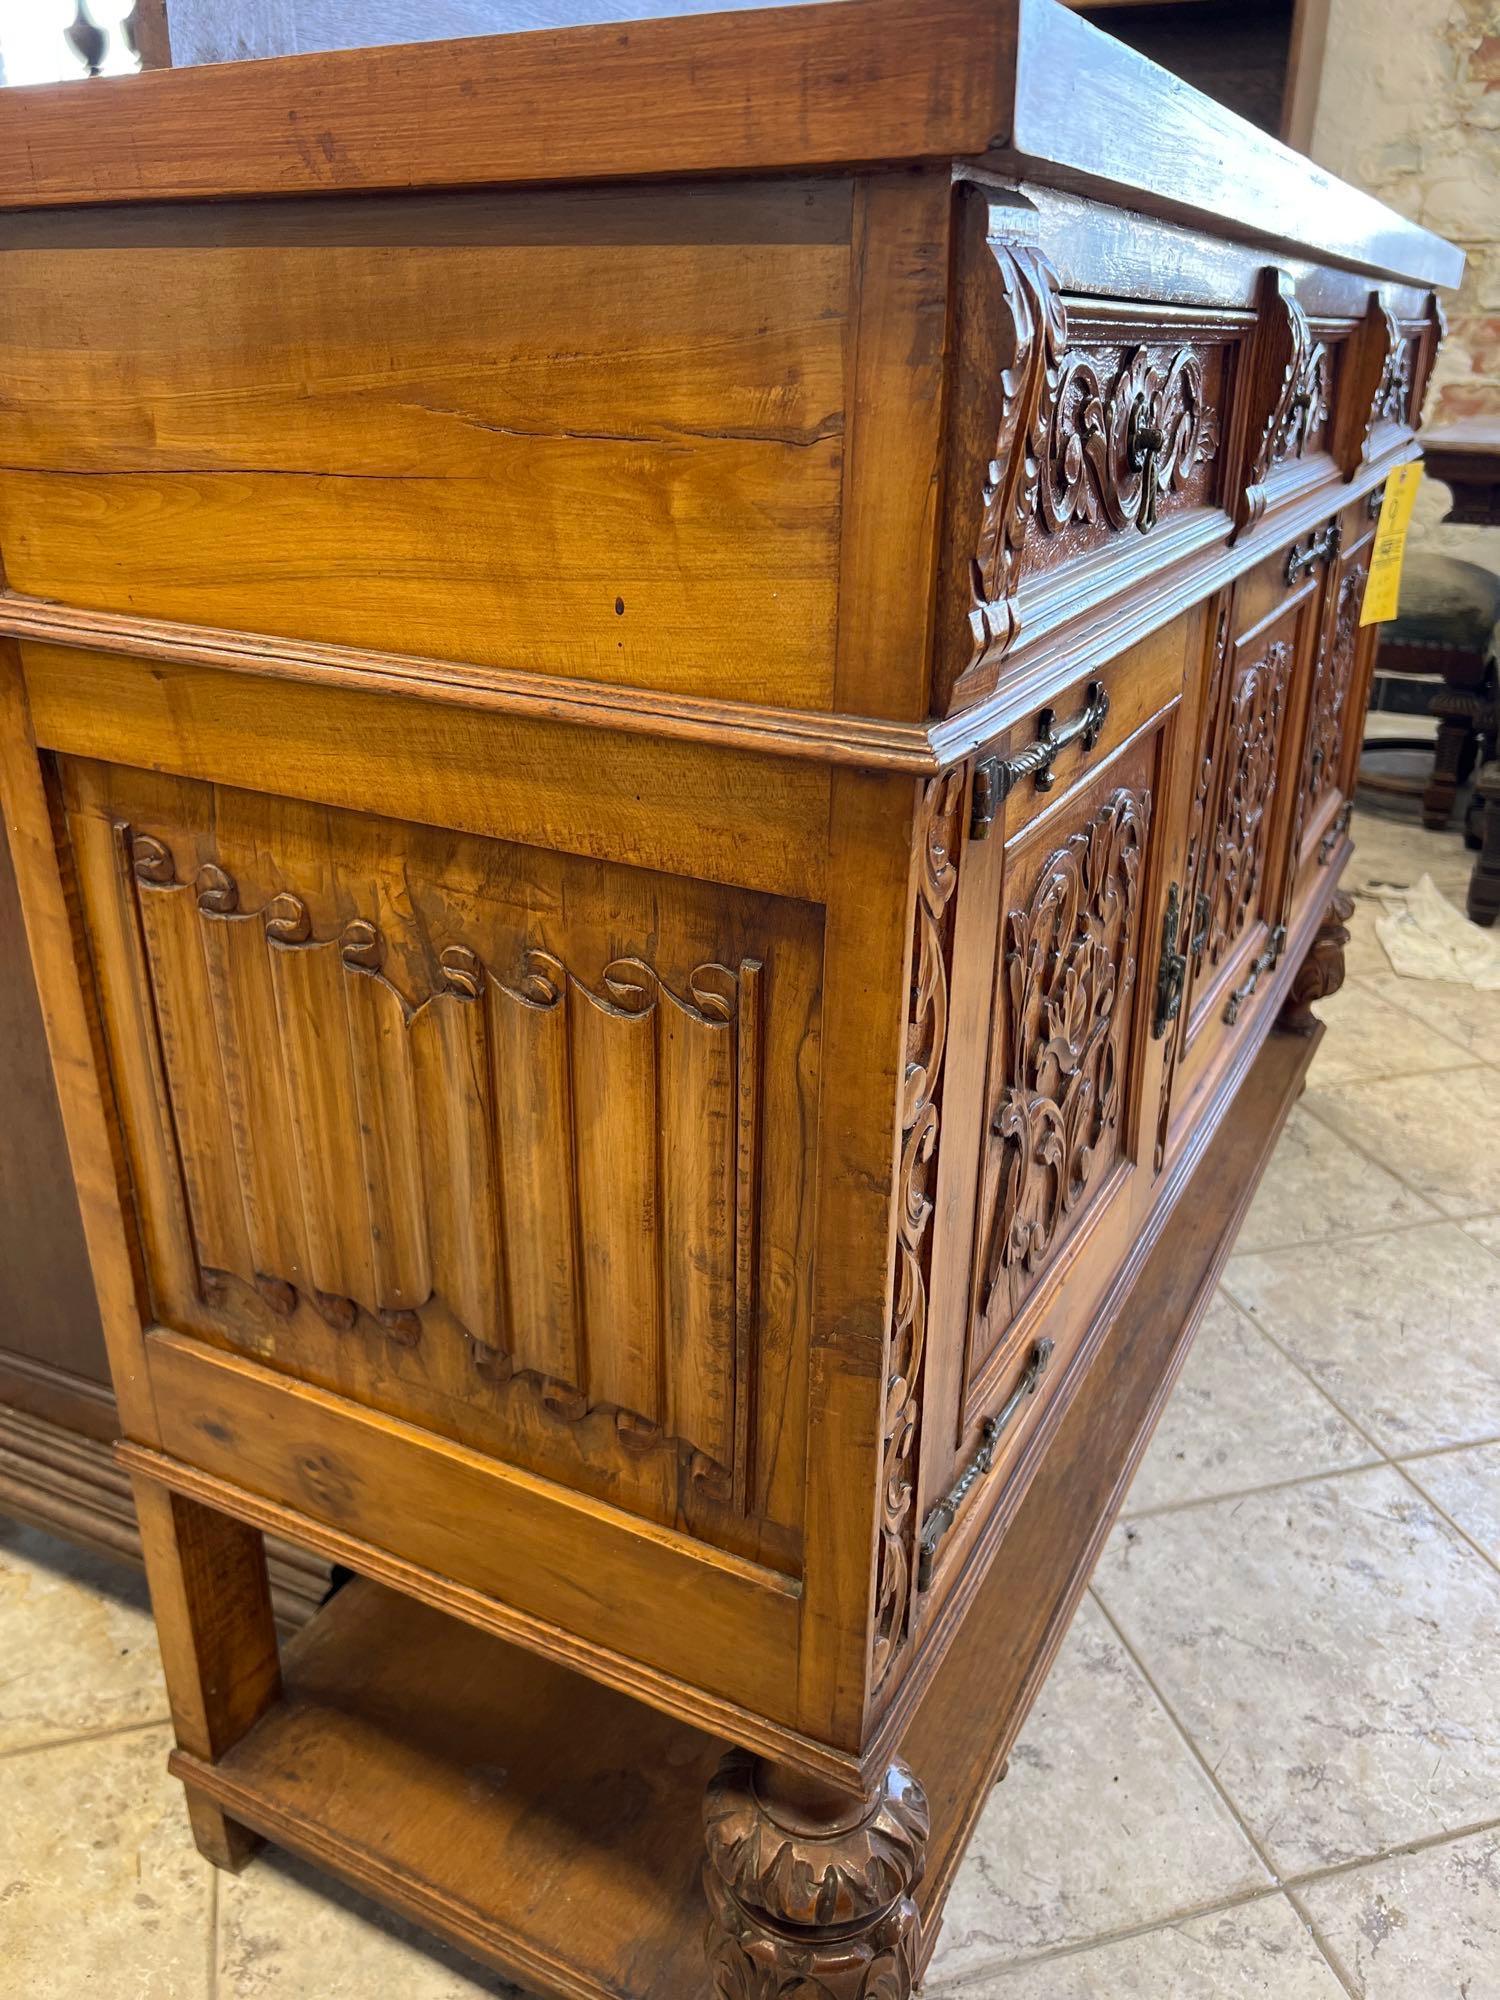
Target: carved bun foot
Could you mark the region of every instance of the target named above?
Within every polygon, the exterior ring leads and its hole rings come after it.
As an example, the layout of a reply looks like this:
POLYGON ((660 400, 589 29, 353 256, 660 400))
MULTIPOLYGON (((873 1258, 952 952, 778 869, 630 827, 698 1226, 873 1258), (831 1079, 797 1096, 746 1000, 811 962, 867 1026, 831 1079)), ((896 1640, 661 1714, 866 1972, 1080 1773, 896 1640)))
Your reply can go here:
POLYGON ((705 1886, 710 1913, 706 1942, 711 1994, 718 2000, 909 2000, 916 1988, 921 1956, 920 1916, 912 1894, 923 1872, 929 1823, 926 1799, 910 1772, 894 1762, 869 1798, 859 1799, 735 1751, 722 1762, 705 1798, 705 1886))
POLYGON ((1311 1005, 1340 991, 1345 979, 1344 951, 1351 938, 1347 926, 1354 909, 1354 899, 1347 891, 1335 889, 1311 946, 1294 979, 1277 1024, 1283 1031, 1310 1036, 1319 1025, 1311 1005))

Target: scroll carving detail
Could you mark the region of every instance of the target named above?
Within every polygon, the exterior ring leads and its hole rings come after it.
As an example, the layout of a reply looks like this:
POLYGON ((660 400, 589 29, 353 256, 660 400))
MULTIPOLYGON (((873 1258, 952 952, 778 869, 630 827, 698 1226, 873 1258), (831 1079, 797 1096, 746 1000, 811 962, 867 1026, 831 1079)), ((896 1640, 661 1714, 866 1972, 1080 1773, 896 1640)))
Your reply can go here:
POLYGON ((948 1020, 949 912, 955 890, 966 772, 960 767, 932 780, 925 789, 919 824, 919 858, 901 1115, 902 1136, 898 1178, 895 1268, 886 1384, 872 1670, 878 1688, 904 1640, 911 1597, 915 1529, 912 1461, 917 1431, 921 1367, 925 1348, 932 1203, 930 1184, 938 1142, 941 1086, 948 1020))
POLYGON ((1255 379, 1264 416, 1250 459, 1240 509, 1240 527, 1252 524, 1264 514, 1268 499, 1267 479, 1285 460, 1302 458, 1310 442, 1328 424, 1331 408, 1332 364, 1326 344, 1314 337, 1306 314, 1296 297, 1289 273, 1272 268, 1263 282, 1259 322, 1257 327, 1255 379))
POLYGON ((1030 540, 1036 532, 1054 535, 1073 525, 1151 528, 1161 498, 1182 490, 1196 470, 1213 459, 1219 448, 1218 418, 1206 399, 1202 357, 1189 346, 1171 352, 1134 347, 1118 358, 1068 351, 1068 318, 1057 273, 1039 249, 989 240, 987 248, 999 272, 1002 327, 1001 406, 995 450, 986 470, 978 544, 970 564, 970 619, 974 660, 1003 656, 1020 634, 1017 596, 1030 540))
POLYGON ((1055 533, 1080 520, 1092 525, 1102 519, 1115 529, 1152 526, 1158 497, 1183 487, 1192 471, 1216 456, 1219 435, 1217 415, 1206 403, 1202 360, 1192 348, 1181 348, 1168 358, 1154 361, 1145 348, 1135 348, 1107 380, 1096 358, 1084 353, 1069 354, 1061 367, 1056 397, 1048 415, 1038 511, 1047 529, 1055 533))
POLYGON ((1267 857, 1269 809, 1275 792, 1281 720, 1294 652, 1288 639, 1277 639, 1237 674, 1231 693, 1223 762, 1223 791, 1208 857, 1206 956, 1213 967, 1220 965, 1244 932, 1256 908, 1267 857))
POLYGON ((1139 894, 1151 805, 1149 792, 1119 788, 1107 799, 1089 824, 1047 858, 1027 905, 1009 913, 1006 962, 1008 1074, 991 1122, 991 1143, 1001 1148, 1001 1169, 987 1243, 982 1310, 987 1316, 1002 1287, 1013 1304, 1012 1280, 1024 1287, 1101 1182, 1118 1144, 1129 1002, 1137 971, 1139 894))
POLYGON ((1348 565, 1340 579, 1332 629, 1319 657, 1312 698, 1310 727, 1306 747, 1296 849, 1300 847, 1300 829, 1328 792, 1339 783, 1349 705, 1358 653, 1359 617, 1368 575, 1368 563, 1362 560, 1348 565))
POLYGON ((412 1002, 385 975, 386 942, 377 924, 357 916, 323 939, 303 898, 283 890, 258 910, 243 911, 235 878, 212 862, 184 883, 165 843, 139 832, 128 844, 145 964, 204 1298, 218 1305, 231 1278, 255 1289, 274 1315, 291 1316, 303 1298, 338 1332, 367 1320, 400 1345, 418 1343, 434 1297, 463 1331, 477 1377, 494 1385, 523 1381, 547 1409, 573 1422, 605 1409, 629 1449, 683 1451, 689 1473, 744 1505, 752 1332, 760 963, 700 964, 677 991, 645 960, 617 957, 586 983, 546 949, 525 949, 508 981, 458 941, 440 951, 434 991, 412 1002))

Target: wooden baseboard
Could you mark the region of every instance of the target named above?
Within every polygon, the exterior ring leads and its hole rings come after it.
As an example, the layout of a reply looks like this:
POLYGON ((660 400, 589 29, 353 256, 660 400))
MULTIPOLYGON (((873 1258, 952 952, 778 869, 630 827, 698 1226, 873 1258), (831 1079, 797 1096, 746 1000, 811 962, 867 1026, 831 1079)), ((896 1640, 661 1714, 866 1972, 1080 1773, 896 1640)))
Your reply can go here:
MULTIPOLYGON (((725 1745, 714 1738, 386 1587, 362 1579, 341 1592, 284 1650, 285 1697, 216 1765, 177 1753, 175 1773, 241 1823, 313 1860, 541 1993, 570 2000, 696 2000, 703 1991, 700 1800, 725 1745)), ((901 1752, 927 1790, 934 1824, 921 1897, 928 1950, 974 1822, 1061 1643, 1315 1049, 1318 1037, 1270 1036, 1110 1329, 957 1635, 904 1736, 901 1752)))
MULTIPOLYGON (((128 1476, 116 1462, 111 1444, 24 1409, 0 1403, 0 1513, 139 1566, 142 1553, 128 1476)), ((328 1588, 329 1566, 321 1557, 270 1537, 267 1546, 276 1616, 284 1632, 297 1631, 317 1608, 328 1588)))

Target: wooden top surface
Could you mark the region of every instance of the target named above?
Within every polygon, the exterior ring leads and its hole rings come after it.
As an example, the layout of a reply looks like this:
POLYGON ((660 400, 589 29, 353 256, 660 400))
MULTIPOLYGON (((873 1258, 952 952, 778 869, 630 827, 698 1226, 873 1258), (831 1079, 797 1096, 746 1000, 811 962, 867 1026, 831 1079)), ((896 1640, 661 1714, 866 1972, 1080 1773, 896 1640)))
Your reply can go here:
POLYGON ((1422 284, 1456 285, 1463 259, 1451 245, 1348 187, 1050 0, 835 0, 831 2, 358 50, 8 90, 0 94, 0 208, 761 172, 941 159, 975 160, 995 168, 1422 284))

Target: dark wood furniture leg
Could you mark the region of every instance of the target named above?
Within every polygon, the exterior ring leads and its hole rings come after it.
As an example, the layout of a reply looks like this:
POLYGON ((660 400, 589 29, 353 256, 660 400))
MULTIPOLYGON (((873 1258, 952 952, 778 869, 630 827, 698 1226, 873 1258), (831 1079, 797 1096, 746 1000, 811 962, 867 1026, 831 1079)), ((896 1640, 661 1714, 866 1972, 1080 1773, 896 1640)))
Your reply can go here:
POLYGON ((1493 925, 1500 913, 1500 761, 1490 761, 1480 773, 1475 788, 1478 813, 1479 849, 1470 880, 1466 902, 1467 916, 1475 923, 1486 927, 1493 925))
MULTIPOLYGON (((133 1483, 151 1596, 177 1744, 195 1757, 212 1764, 232 1748, 281 1696, 281 1674, 263 1539, 257 1530, 136 1476, 133 1483)), ((260 1845, 259 1838, 188 1784, 187 1801, 196 1845, 212 1864, 238 1873, 260 1845)))
POLYGON ((1311 1008, 1314 1002, 1329 997, 1341 989, 1345 976, 1344 951, 1350 940, 1348 926, 1355 904, 1351 893, 1341 888, 1334 890, 1311 945, 1295 977, 1277 1024, 1283 1031, 1311 1036, 1320 1026, 1311 1008))
POLYGON ((1422 816, 1424 827, 1441 832, 1448 826, 1458 791, 1473 771, 1479 745, 1477 730, 1478 713, 1484 705, 1481 697, 1446 688, 1433 697, 1430 707, 1438 719, 1433 770, 1423 793, 1422 816))
POLYGON ((928 1802, 909 1769, 894 1761, 871 1793, 862 1799, 745 1752, 726 1755, 708 1788, 704 1811, 710 1991, 721 2000, 773 2000, 812 1992, 832 2000, 911 2000, 922 1960, 920 1917, 913 1893, 923 1874, 929 1827, 928 1802))

